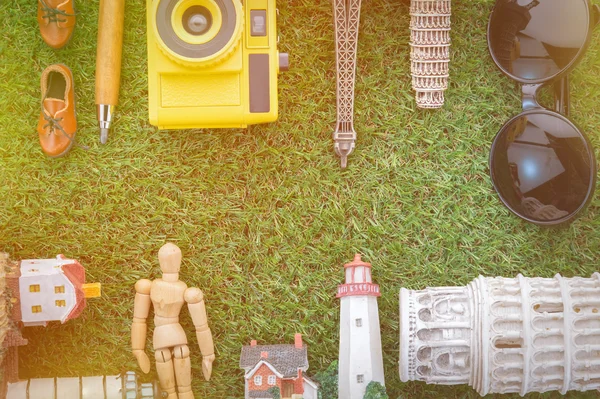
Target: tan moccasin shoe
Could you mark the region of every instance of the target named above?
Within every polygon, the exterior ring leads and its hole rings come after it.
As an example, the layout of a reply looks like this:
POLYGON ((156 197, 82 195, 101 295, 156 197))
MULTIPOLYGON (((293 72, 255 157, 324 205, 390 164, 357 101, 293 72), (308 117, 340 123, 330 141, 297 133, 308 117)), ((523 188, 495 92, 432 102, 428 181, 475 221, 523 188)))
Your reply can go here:
POLYGON ((51 47, 57 49, 64 47, 69 41, 73 32, 75 24, 75 13, 73 0, 38 0, 38 9, 37 18, 43 40, 51 47))
POLYGON ((77 124, 75 111, 74 88, 73 77, 69 68, 61 64, 56 64, 48 67, 43 71, 41 79, 42 101, 42 108, 37 128, 41 146, 44 153, 51 157, 59 157, 65 155, 70 149, 74 141, 77 128, 77 124))

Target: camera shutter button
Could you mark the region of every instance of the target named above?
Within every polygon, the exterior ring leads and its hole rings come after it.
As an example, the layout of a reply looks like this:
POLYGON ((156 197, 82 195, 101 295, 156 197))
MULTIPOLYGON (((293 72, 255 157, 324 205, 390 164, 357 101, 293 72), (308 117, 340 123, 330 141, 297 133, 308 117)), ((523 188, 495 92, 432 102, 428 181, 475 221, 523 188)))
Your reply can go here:
POLYGON ((289 69, 289 54, 287 53, 279 53, 279 71, 288 71, 289 69))

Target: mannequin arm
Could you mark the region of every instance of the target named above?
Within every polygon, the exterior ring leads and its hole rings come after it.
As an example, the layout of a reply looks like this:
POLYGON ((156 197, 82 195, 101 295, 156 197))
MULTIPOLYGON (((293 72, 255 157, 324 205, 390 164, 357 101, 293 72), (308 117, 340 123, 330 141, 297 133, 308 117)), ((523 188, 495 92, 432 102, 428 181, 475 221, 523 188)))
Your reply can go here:
POLYGON ((140 367, 144 373, 148 373, 150 369, 150 362, 148 357, 145 352, 147 328, 147 320, 151 306, 150 289, 152 284, 150 280, 143 279, 138 281, 135 286, 136 292, 134 304, 134 315, 131 333, 131 343, 133 353, 137 360, 140 367))
POLYGON ((188 304, 188 308, 196 330, 196 334, 201 353, 203 357, 202 368, 204 377, 208 381, 210 378, 212 371, 212 364, 215 358, 212 333, 208 325, 205 304, 202 291, 197 288, 190 288, 185 291, 184 298, 188 304))

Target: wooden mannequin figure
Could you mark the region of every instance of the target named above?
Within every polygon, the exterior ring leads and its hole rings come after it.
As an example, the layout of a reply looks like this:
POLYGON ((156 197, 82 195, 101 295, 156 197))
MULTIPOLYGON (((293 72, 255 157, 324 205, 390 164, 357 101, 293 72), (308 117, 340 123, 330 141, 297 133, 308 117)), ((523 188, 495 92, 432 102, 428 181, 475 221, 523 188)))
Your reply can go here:
POLYGON ((157 372, 162 390, 168 394, 167 399, 195 399, 191 387, 191 366, 186 334, 179 322, 180 311, 185 301, 193 321, 200 350, 203 357, 202 368, 204 377, 208 381, 211 375, 213 362, 215 358, 212 335, 208 323, 202 290, 195 288, 187 288, 186 284, 178 279, 182 255, 180 249, 174 244, 168 243, 160 248, 158 255, 162 277, 153 281, 145 279, 139 280, 135 286, 136 291, 131 338, 133 352, 143 373, 148 373, 150 369, 150 361, 145 351, 147 327, 146 321, 152 304, 155 312, 155 326, 153 340, 157 372))

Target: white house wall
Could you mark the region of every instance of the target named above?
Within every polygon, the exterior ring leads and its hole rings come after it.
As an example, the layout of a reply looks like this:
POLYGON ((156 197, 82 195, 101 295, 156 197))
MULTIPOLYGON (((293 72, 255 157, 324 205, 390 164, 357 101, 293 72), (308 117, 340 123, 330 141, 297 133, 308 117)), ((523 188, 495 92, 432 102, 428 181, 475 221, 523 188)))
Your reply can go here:
POLYGON ((304 392, 302 397, 304 398, 302 399, 318 399, 318 392, 316 388, 315 387, 304 380, 303 383, 304 392))
POLYGON ((19 280, 19 285, 22 319, 24 325, 37 325, 54 320, 64 322, 76 305, 76 293, 72 283, 60 269, 49 271, 38 268, 39 272, 31 272, 23 273, 23 266, 22 269, 22 275, 19 280), (40 292, 30 292, 30 285, 40 285, 40 292), (42 312, 38 313, 32 313, 32 306, 42 306, 42 312), (55 286, 64 286, 65 293, 55 293, 55 286), (66 306, 62 307, 57 307, 55 301, 57 300, 65 300, 66 306))

